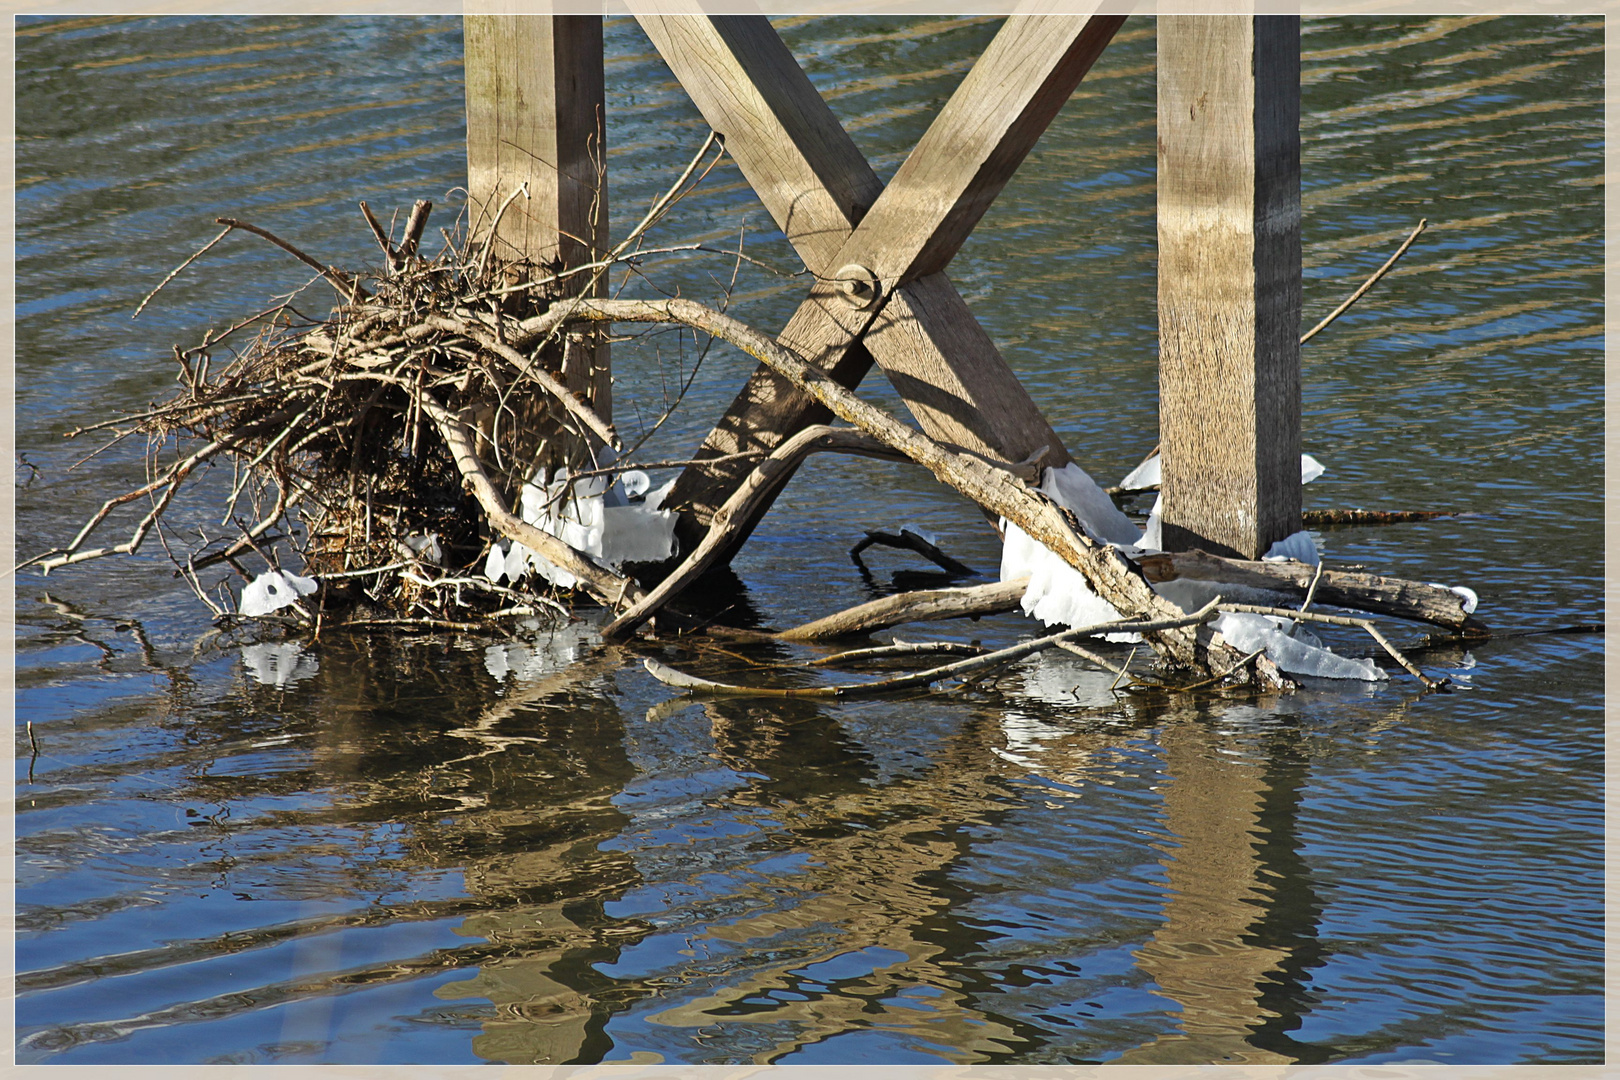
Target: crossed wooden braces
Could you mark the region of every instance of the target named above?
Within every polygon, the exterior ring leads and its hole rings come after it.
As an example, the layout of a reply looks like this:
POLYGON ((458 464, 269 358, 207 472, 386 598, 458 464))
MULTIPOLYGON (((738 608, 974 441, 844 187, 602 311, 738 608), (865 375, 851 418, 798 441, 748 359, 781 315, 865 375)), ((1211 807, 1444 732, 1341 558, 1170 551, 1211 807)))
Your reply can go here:
MULTIPOLYGON (((853 389, 875 363, 883 369, 925 432, 936 440, 1003 462, 1060 466, 1070 460, 1060 440, 942 271, 1124 21, 1119 15, 1010 17, 885 188, 764 16, 637 15, 640 23, 817 281, 777 339, 853 389)), ((767 454, 804 427, 830 418, 824 408, 761 365, 706 439, 697 459, 751 452, 767 454)), ((758 457, 688 466, 666 503, 682 508, 682 543, 691 547, 758 457)), ((733 548, 747 538, 752 523, 737 534, 733 548)))

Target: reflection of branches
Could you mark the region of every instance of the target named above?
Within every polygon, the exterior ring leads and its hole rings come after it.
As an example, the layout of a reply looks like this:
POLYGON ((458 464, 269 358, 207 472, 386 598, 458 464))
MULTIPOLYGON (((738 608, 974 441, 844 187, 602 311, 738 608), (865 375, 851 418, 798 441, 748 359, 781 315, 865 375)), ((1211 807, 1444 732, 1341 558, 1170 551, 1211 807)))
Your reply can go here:
POLYGON ((623 667, 625 656, 621 649, 610 646, 601 649, 587 659, 567 662, 561 670, 536 680, 526 680, 497 703, 482 710, 476 720, 470 724, 450 729, 444 734, 476 743, 482 748, 461 756, 444 760, 433 768, 438 769, 503 753, 513 746, 524 744, 546 745, 549 741, 546 737, 509 734, 500 731, 501 725, 519 711, 572 689, 582 686, 623 667))
MULTIPOLYGON (((722 988, 677 1003, 652 1017, 658 1023, 702 1029, 721 1022, 757 1026, 757 1034, 742 1040, 757 1063, 771 1062, 849 1030, 853 1023, 896 1029, 949 1060, 963 1063, 996 1059, 1038 1037, 1037 1031, 988 1013, 965 980, 964 952, 979 940, 979 932, 951 921, 955 897, 946 884, 952 867, 973 852, 967 827, 994 820, 1008 811, 1007 792, 998 775, 1012 770, 996 756, 996 727, 970 723, 939 750, 927 772, 885 784, 830 790, 824 780, 815 791, 791 800, 774 798, 768 785, 738 793, 732 802, 758 806, 807 857, 786 870, 752 866, 745 892, 725 898, 725 908, 748 907, 752 913, 707 925, 688 940, 747 949, 763 962, 727 966, 742 973, 722 988), (895 959, 868 961, 870 969, 842 974, 834 991, 812 966, 819 962, 859 956, 865 950, 884 950, 895 959), (926 1002, 910 1007, 902 992, 928 987, 926 1002)), ((742 718, 735 705, 706 705, 721 756, 746 775, 773 771, 748 746, 776 725, 803 723, 793 705, 753 707, 742 718)), ((1117 736, 1074 733, 1065 737, 1065 753, 1085 760, 1117 736)), ((686 981, 686 972, 663 972, 659 982, 686 981)))

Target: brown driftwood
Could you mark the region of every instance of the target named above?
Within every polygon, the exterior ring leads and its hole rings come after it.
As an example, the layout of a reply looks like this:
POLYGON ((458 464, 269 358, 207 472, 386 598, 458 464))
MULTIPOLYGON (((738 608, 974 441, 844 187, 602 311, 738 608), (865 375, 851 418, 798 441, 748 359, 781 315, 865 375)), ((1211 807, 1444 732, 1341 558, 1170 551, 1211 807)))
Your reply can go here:
POLYGON ((969 587, 914 591, 877 599, 781 632, 775 637, 789 641, 816 641, 871 633, 903 623, 996 614, 1017 609, 1030 580, 1026 578, 969 587))
POLYGON ((978 645, 948 642, 896 642, 890 645, 850 650, 806 662, 798 666, 817 667, 890 659, 905 656, 940 654, 951 654, 975 656, 984 654, 987 650, 978 645))
POLYGON ((1095 543, 1081 531, 1073 515, 1006 472, 976 458, 952 451, 851 393, 824 372, 764 334, 716 310, 682 299, 657 301, 578 298, 521 324, 526 340, 536 340, 570 318, 612 321, 686 324, 730 343, 772 368, 837 415, 932 471, 936 477, 981 507, 1017 525, 1081 573, 1093 591, 1124 614, 1156 621, 1146 638, 1171 664, 1203 671, 1234 661, 1239 654, 1223 642, 1199 639, 1194 625, 1174 621, 1180 610, 1156 594, 1140 570, 1115 548, 1095 543))
POLYGON ((1200 625, 1217 617, 1215 600, 1197 612, 1172 618, 1151 620, 1125 619, 1062 631, 1003 649, 922 671, 869 682, 816 687, 762 688, 715 682, 681 672, 650 658, 644 661, 647 671, 660 681, 679 688, 719 696, 747 696, 837 698, 872 696, 929 686, 937 682, 1007 665, 1075 638, 1121 632, 1139 632, 1145 637, 1169 630, 1200 625))
POLYGON ((493 529, 528 548, 578 578, 581 586, 609 610, 616 610, 627 602, 633 604, 643 599, 643 592, 633 580, 599 565, 561 540, 511 514, 504 498, 487 475, 476 453, 473 432, 462 418, 452 415, 425 391, 419 398, 424 411, 435 424, 493 529))
MULTIPOLYGON (((1464 599, 1444 587, 1356 572, 1322 570, 1314 595, 1316 602, 1440 626, 1470 636, 1489 636, 1489 627, 1463 610, 1464 599)), ((1149 581, 1159 582, 1183 578, 1204 580, 1304 596, 1309 590, 1317 569, 1303 563, 1250 561, 1229 559, 1198 551, 1146 555, 1138 560, 1149 581)))
POLYGON ((735 532, 752 526, 754 507, 760 499, 775 495, 777 478, 796 469, 801 460, 811 452, 833 450, 889 458, 897 456, 884 443, 860 431, 815 424, 781 444, 753 470, 714 515, 703 541, 658 585, 602 630, 603 639, 611 639, 633 631, 676 595, 708 570, 731 544, 735 532))

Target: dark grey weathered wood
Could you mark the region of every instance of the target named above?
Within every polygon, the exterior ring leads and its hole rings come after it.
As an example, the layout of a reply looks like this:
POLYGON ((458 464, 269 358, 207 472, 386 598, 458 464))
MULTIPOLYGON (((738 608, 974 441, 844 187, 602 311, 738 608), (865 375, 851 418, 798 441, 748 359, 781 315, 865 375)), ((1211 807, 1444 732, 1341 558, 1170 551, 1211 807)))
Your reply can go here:
POLYGON ((1200 547, 1253 558, 1300 527, 1300 375, 1299 19, 1294 16, 1162 16, 1158 22, 1158 180, 1160 392, 1164 542, 1168 549, 1200 547))
POLYGON ((1488 636, 1489 628, 1466 610, 1464 598, 1446 587, 1358 572, 1323 569, 1319 576, 1314 567, 1291 561, 1266 562, 1226 559, 1199 550, 1146 555, 1137 561, 1150 583, 1187 578, 1283 593, 1300 599, 1311 594, 1318 603, 1441 626, 1471 636, 1488 636))

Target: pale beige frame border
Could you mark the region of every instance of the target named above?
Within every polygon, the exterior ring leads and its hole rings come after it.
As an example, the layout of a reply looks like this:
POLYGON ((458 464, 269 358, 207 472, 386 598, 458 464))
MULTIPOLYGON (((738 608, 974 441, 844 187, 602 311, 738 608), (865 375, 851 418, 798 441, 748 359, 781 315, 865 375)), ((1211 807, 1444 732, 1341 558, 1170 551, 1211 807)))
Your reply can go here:
MULTIPOLYGON (((15 933, 0 946, 5 980, 0 986, 0 1056, 6 1076, 75 1080, 215 1078, 250 1070, 293 1078, 333 1077, 372 1080, 482 1080, 511 1076, 545 1080, 856 1080, 871 1076, 894 1080, 1601 1080, 1620 1077, 1614 1034, 1620 1016, 1619 981, 1610 957, 1606 977, 1606 1065, 1575 1066, 1330 1065, 1326 1066, 669 1066, 661 1065, 420 1067, 416 1066, 81 1066, 16 1066, 11 974, 15 971, 15 933)), ((793 14, 995 14, 1025 11, 1088 13, 1098 10, 1128 14, 1252 12, 1308 15, 1383 14, 1609 14, 1613 3, 1575 5, 1544 0, 1407 3, 1373 0, 1342 2, 1223 4, 1209 0, 1185 3, 1018 3, 957 0, 890 0, 868 4, 847 0, 737 0, 731 3, 662 1, 644 5, 668 10, 793 14)), ((460 14, 464 11, 628 15, 631 7, 621 2, 477 0, 464 5, 422 0, 350 0, 338 11, 320 0, 192 3, 174 0, 61 0, 38 4, 0 3, 9 23, 18 15, 175 14, 356 15, 399 14, 460 14)), ((0 197, 0 396, 15 402, 15 43, 10 24, 0 39, 0 61, 10 77, 0 91, 0 197)), ((1615 262, 1605 242, 1605 554, 1620 534, 1620 475, 1610 465, 1620 444, 1620 402, 1610 390, 1617 374, 1615 299, 1620 298, 1615 262)), ((1620 94, 1619 30, 1612 19, 1605 24, 1606 176, 1610 176, 1620 94)), ((0 926, 14 924, 15 832, 7 828, 0 837, 0 926)), ((1620 744, 1620 728, 1607 705, 1609 690, 1620 684, 1620 655, 1606 654, 1606 782, 1620 744)), ((15 485, 6 485, 0 497, 0 550, 16 562, 15 485)), ((9 648, 0 671, 0 687, 11 728, 15 720, 15 656, 9 648)), ((1620 588, 1605 561, 1605 623, 1610 634, 1620 626, 1620 588)), ((1612 827, 1606 836, 1606 908, 1613 908, 1620 891, 1613 869, 1619 848, 1612 827)), ((0 591, 0 627, 15 641, 15 589, 0 591)), ((9 410, 0 422, 0 450, 15 461, 14 413, 9 410)), ((1606 183, 1605 226, 1611 234, 1620 220, 1620 201, 1606 183)), ((1620 806, 1613 784, 1607 784, 1606 810, 1611 824, 1620 806)), ((0 793, 0 809, 9 820, 15 811, 15 792, 0 793)), ((15 770, 15 738, 6 741, 6 756, 15 770)))

